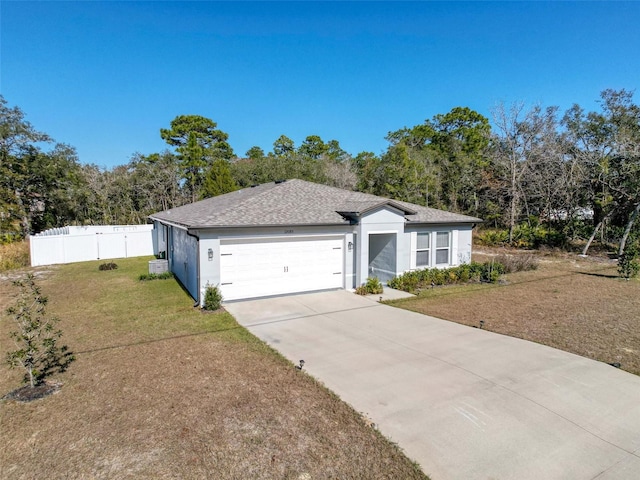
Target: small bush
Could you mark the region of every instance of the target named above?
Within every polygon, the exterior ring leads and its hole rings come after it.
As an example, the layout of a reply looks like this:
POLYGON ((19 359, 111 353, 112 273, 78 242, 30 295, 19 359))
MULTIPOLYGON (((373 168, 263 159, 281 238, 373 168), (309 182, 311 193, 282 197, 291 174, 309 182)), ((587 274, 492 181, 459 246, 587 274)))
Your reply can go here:
POLYGON ((152 273, 148 274, 142 274, 138 277, 139 281, 163 280, 174 278, 174 276, 172 272, 162 272, 164 273, 156 274, 152 273))
POLYGON ((10 243, 0 243, 0 272, 26 267, 30 265, 30 258, 29 245, 28 241, 18 241, 10 243))
POLYGON ((503 254, 496 256, 495 261, 504 267, 504 273, 513 273, 523 271, 537 270, 538 266, 538 260, 533 254, 521 255, 506 255, 503 254))
POLYGON ((508 231, 504 230, 487 230, 478 234, 475 238, 476 242, 480 245, 489 246, 500 246, 508 244, 508 231))
POLYGON ((381 281, 376 277, 369 277, 366 282, 366 283, 356 288, 355 292, 360 295, 379 294, 383 293, 383 287, 381 281))
POLYGON ((116 270, 118 267, 118 265, 116 263, 112 262, 106 262, 108 263, 104 263, 99 266, 99 270, 102 271, 116 270))
POLYGON ((17 233, 2 233, 4 234, 0 234, 0 245, 12 244, 13 243, 19 243, 22 239, 22 237, 17 233))
POLYGON ((619 256, 618 261, 618 270, 620 277, 621 277, 627 280, 637 277, 640 272, 640 247, 637 242, 632 242, 627 245, 622 255, 619 256))
POLYGON ((205 295, 203 307, 204 310, 213 311, 218 310, 221 306, 222 301, 223 299, 222 295, 217 286, 212 286, 208 285, 205 291, 205 295))
POLYGON ((500 277, 504 273, 504 269, 503 265, 494 261, 484 263, 482 267, 480 281, 488 283, 497 283, 500 277))
POLYGON ((366 285, 364 284, 361 285, 355 288, 355 292, 356 294, 364 296, 368 294, 367 290, 366 289, 366 285))

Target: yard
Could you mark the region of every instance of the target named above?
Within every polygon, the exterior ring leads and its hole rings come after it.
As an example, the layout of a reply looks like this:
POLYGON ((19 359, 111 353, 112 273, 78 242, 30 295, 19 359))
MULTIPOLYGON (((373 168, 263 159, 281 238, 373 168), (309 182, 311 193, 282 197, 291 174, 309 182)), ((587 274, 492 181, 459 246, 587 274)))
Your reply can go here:
MULTIPOLYGON (((55 395, 29 403, 0 400, 0 477, 4 479, 31 478, 271 478, 297 479, 328 478, 425 478, 421 471, 349 406, 247 332, 227 313, 202 313, 192 307, 193 302, 174 280, 137 281, 138 274, 146 272, 148 258, 117 260, 120 269, 100 272, 96 261, 35 270, 49 302, 48 312, 61 317, 62 343, 69 345, 77 358, 68 371, 54 379, 63 382, 63 388, 55 395)), ((21 373, 2 364, 0 368, 0 396, 20 385, 21 373)), ((15 291, 6 277, 0 280, 0 309, 5 310, 15 291)), ((5 316, 0 323, 0 351, 14 348, 7 334, 13 327, 5 316)))
MULTIPOLYGON (((532 341, 607 363, 619 363, 622 369, 640 376, 640 279, 625 281, 618 277, 616 264, 604 258, 591 257, 587 258, 566 254, 538 254, 539 266, 537 270, 506 275, 503 283, 495 285, 474 285, 439 287, 423 291, 419 297, 392 303, 396 306, 467 325, 480 327, 480 320, 484 321, 483 329, 532 341)), ((475 260, 484 261, 490 259, 493 252, 474 254, 475 260)))

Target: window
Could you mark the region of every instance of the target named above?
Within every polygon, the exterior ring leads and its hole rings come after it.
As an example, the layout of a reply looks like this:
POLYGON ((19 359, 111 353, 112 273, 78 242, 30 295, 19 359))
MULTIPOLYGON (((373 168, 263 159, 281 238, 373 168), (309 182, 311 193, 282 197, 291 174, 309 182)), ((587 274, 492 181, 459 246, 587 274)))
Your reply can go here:
POLYGON ((416 267, 424 267, 429 266, 430 248, 430 233, 417 233, 416 256, 416 267))
POLYGON ((436 265, 449 264, 449 260, 450 238, 449 232, 436 232, 436 265))

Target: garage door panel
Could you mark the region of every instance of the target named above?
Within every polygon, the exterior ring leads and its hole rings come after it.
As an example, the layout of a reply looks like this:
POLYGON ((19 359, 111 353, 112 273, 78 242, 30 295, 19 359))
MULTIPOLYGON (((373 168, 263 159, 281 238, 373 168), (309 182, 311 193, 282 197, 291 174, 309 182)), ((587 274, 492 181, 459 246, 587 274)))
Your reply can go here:
POLYGON ((251 240, 221 243, 221 287, 224 298, 229 300, 334 288, 341 288, 343 284, 343 237, 303 239, 305 238, 293 238, 257 241, 251 240))

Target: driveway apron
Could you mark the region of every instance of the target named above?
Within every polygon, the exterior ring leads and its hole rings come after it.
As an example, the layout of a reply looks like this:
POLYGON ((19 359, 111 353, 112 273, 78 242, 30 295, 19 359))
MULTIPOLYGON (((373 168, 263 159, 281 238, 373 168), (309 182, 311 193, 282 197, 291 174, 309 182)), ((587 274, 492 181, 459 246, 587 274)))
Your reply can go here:
POLYGON ((224 305, 241 324, 296 364, 304 358, 304 369, 373 421, 381 432, 395 442, 435 480, 480 479, 561 479, 636 480, 640 478, 640 378, 602 363, 548 347, 384 305, 342 290, 235 302, 224 305))

